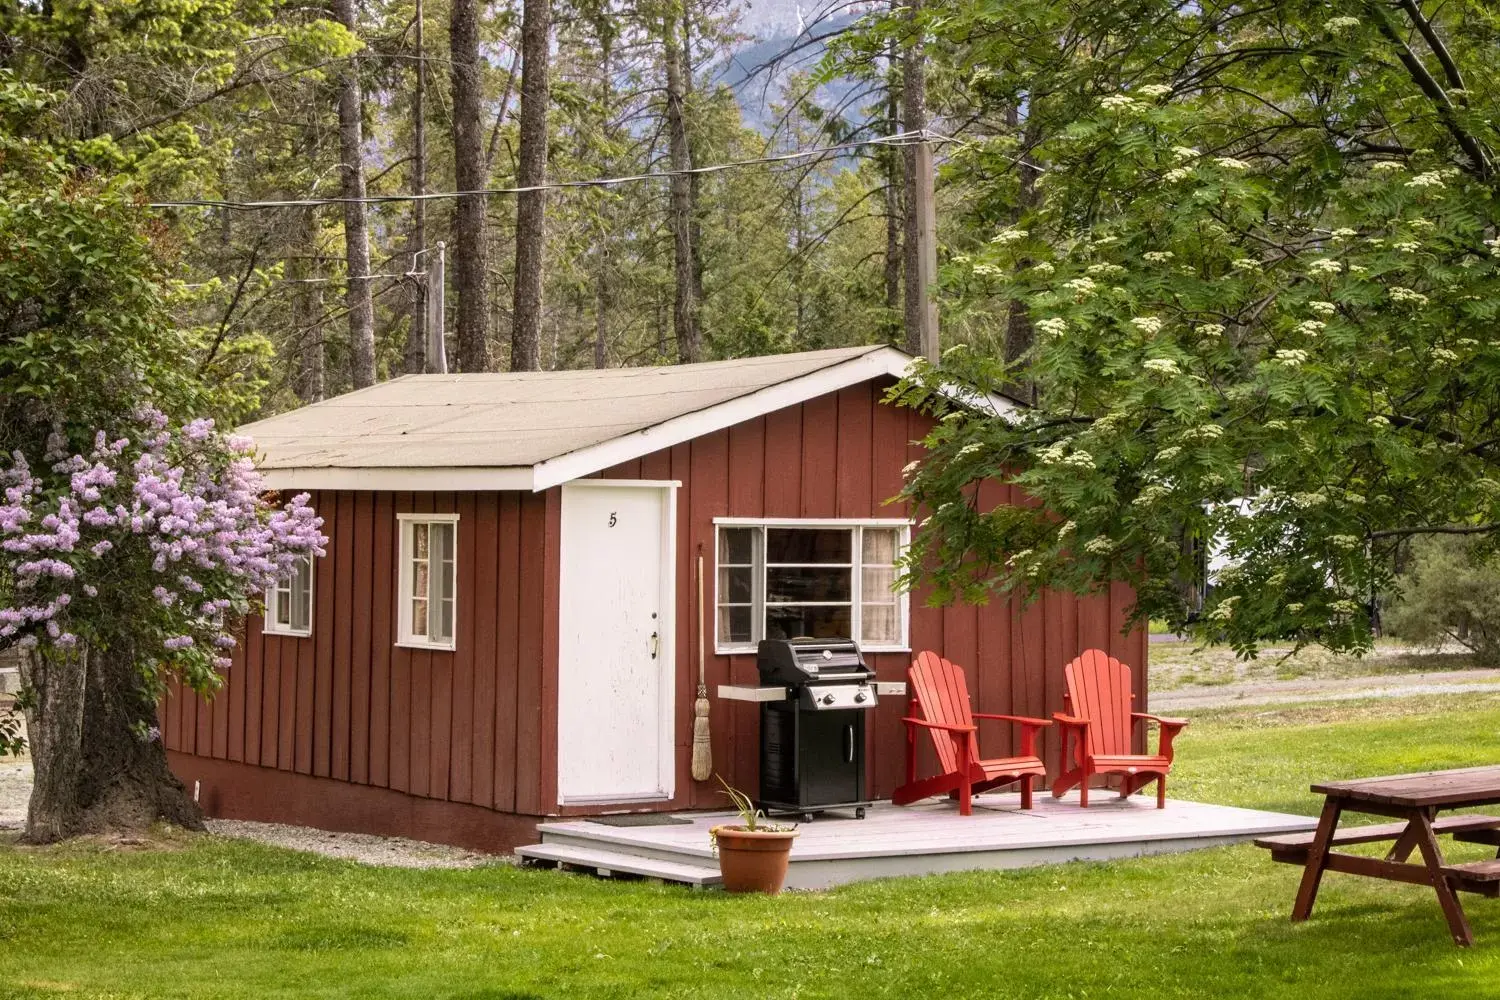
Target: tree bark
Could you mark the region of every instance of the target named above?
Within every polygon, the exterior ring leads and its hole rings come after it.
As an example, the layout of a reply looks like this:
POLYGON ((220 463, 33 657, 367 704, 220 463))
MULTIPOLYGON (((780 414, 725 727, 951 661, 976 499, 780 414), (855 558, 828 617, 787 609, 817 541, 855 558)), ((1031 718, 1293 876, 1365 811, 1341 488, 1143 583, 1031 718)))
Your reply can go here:
MULTIPOLYGON (((551 13, 550 0, 524 0, 522 29, 522 77, 517 166, 517 185, 524 188, 545 185, 548 135, 546 114, 549 97, 549 50, 551 13)), ((545 191, 526 191, 517 196, 515 273, 511 339, 511 371, 540 370, 540 335, 543 295, 543 267, 545 244, 545 191)))
POLYGON ((107 649, 80 645, 71 655, 31 655, 24 682, 37 694, 28 713, 28 729, 36 780, 29 808, 25 839, 32 843, 48 843, 82 834, 145 829, 160 820, 197 831, 203 829, 203 814, 168 765, 160 734, 155 696, 144 684, 131 647, 116 644, 107 649))
MULTIPOLYGON (((408 333, 403 360, 403 370, 409 374, 423 374, 426 368, 426 281, 417 273, 422 270, 420 254, 426 244, 426 203, 420 197, 413 201, 410 240, 413 290, 408 333)), ((412 110, 413 139, 411 185, 412 194, 420 196, 426 193, 426 152, 425 91, 426 73, 424 35, 424 14, 422 0, 417 0, 415 11, 415 75, 412 110)))
MULTIPOLYGON (((920 209, 916 145, 909 140, 903 148, 904 186, 904 236, 903 245, 905 350, 914 355, 922 355, 921 331, 924 321, 922 310, 926 308, 928 291, 921 283, 920 209)), ((927 124, 925 81, 925 49, 919 20, 922 5, 920 0, 912 0, 908 5, 908 36, 904 45, 902 85, 902 130, 906 133, 917 133, 925 129, 927 124)))
POLYGON ((667 88, 666 109, 671 172, 669 217, 674 243, 674 295, 673 326, 677 344, 679 364, 701 361, 701 345, 693 268, 693 212, 690 175, 684 172, 691 168, 691 158, 687 137, 685 103, 684 58, 678 32, 678 20, 670 11, 663 17, 663 51, 667 88))
MULTIPOLYGON (((1004 349, 1004 358, 1007 363, 1017 363, 1031 351, 1035 337, 1033 324, 1026 304, 1019 299, 1012 299, 1008 307, 1004 349)), ((1023 139, 1021 156, 1017 166, 1019 182, 1017 202, 1012 213, 1012 223, 1018 225, 1037 203, 1036 183, 1039 173, 1028 152, 1033 136, 1029 127, 1023 139)), ((1037 401, 1035 383, 1018 381, 1008 387, 1017 397, 1034 405, 1037 401)), ((1007 112, 1007 124, 1014 131, 1020 128, 1018 108, 1010 108, 1007 112)))
POLYGON ((315 209, 308 208, 301 211, 302 238, 299 242, 299 256, 291 262, 291 276, 298 281, 294 293, 294 321, 299 340, 300 369, 298 385, 298 397, 305 403, 318 402, 325 398, 325 349, 322 314, 323 308, 322 286, 317 282, 318 270, 314 264, 318 251, 318 223, 315 209))
MULTIPOLYGON (((689 202, 691 265, 695 329, 699 331, 701 345, 702 312, 704 300, 704 272, 700 174, 689 174, 689 202)), ((683 31, 682 47, 683 59, 684 126, 686 132, 689 167, 703 162, 696 129, 689 127, 688 122, 694 113, 695 69, 693 57, 692 0, 684 0, 682 21, 683 31)))
MULTIPOLYGON (((489 346, 488 255, 486 224, 486 199, 481 195, 471 195, 456 200, 454 233, 453 286, 456 297, 457 368, 465 372, 482 372, 492 368, 489 346)), ((479 46, 479 0, 453 0, 450 12, 450 41, 453 137, 455 181, 459 191, 478 191, 487 187, 481 120, 482 102, 482 82, 479 46)))
MULTIPOLYGON (((887 148, 880 151, 885 174, 884 206, 886 219, 886 235, 883 274, 885 305, 893 318, 901 308, 902 294, 902 228, 904 224, 903 183, 901 156, 896 150, 887 148)), ((887 122, 882 134, 891 134, 898 130, 901 116, 900 109, 901 82, 899 76, 899 57, 893 44, 890 50, 887 88, 886 116, 887 122)))
MULTIPOLYGON (((370 269, 363 161, 362 100, 357 64, 350 59, 341 73, 339 82, 338 107, 343 208, 346 254, 346 303, 349 324, 351 380, 354 388, 364 388, 375 384, 376 374, 373 309, 369 279, 370 269)), ((333 0, 333 14, 352 34, 357 32, 355 0, 333 0)))

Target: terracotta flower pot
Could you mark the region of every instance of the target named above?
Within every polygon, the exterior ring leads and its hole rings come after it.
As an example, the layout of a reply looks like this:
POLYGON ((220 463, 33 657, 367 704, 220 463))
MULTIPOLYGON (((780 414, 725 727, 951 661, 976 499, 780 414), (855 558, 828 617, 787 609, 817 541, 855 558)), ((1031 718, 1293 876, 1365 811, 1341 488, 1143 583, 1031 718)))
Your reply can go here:
POLYGON ((740 826, 719 825, 710 830, 716 842, 724 890, 735 893, 756 892, 775 894, 781 890, 788 870, 790 849, 798 831, 749 831, 740 826))

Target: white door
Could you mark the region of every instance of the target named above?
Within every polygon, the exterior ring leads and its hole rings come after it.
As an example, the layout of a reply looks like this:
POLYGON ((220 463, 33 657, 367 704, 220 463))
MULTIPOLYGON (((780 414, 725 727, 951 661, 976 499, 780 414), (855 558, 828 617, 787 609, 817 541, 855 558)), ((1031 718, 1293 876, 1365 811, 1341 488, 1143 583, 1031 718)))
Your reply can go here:
POLYGON ((674 649, 673 594, 675 484, 588 481, 562 488, 561 515, 558 723, 558 790, 560 803, 623 802, 671 798, 673 791, 675 735, 673 725, 674 649))

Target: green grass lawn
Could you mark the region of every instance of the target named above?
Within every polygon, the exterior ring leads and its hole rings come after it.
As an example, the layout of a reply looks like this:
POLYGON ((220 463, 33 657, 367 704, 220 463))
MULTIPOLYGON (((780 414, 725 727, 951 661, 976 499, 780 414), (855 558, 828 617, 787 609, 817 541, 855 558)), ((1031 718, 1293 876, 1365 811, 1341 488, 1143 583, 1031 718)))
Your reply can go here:
MULTIPOLYGON (((754 898, 495 866, 466 871, 379 870, 238 842, 176 835, 150 850, 79 844, 45 851, 0 847, 0 997, 385 997, 399 998, 662 997, 1293 997, 1500 996, 1500 902, 1465 896, 1478 943, 1471 951, 1453 947, 1429 890, 1329 875, 1314 920, 1295 928, 1286 920, 1298 873, 1247 846, 1125 862, 889 880, 776 898, 754 898)), ((1247 710, 1201 716, 1182 738, 1174 793, 1205 800, 1311 813, 1318 803, 1305 791, 1310 780, 1500 760, 1500 697, 1470 698, 1247 710)))

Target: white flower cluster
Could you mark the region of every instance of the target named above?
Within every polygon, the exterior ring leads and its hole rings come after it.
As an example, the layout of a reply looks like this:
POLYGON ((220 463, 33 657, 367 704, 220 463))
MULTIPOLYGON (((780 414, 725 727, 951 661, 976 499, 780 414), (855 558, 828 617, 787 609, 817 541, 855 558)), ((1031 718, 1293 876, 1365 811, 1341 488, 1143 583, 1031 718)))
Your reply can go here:
POLYGON ((1103 262, 1090 265, 1086 269, 1088 274, 1097 277, 1117 277, 1127 273, 1127 269, 1121 265, 1113 263, 1103 262))
POLYGON ((1035 322, 1036 329, 1046 335, 1056 337, 1061 336, 1068 331, 1068 325, 1065 320, 1055 317, 1050 317, 1035 322))
POLYGON ((1459 355, 1455 352, 1446 348, 1438 347, 1432 350, 1431 355, 1436 360, 1451 364, 1459 360, 1459 355))
POLYGON ((1386 416, 1379 414, 1375 414, 1367 418, 1367 423, 1373 426, 1380 427, 1390 427, 1390 421, 1386 416))
POLYGON ((1151 263, 1164 263, 1170 261, 1175 255, 1170 251, 1147 251, 1142 255, 1144 260, 1151 263))
POLYGON ((1148 97, 1159 98, 1167 95, 1172 92, 1172 87, 1164 84, 1149 84, 1137 88, 1138 93, 1148 97))
POLYGON ((1237 270, 1258 270, 1261 266, 1261 261, 1251 258, 1240 258, 1231 261, 1231 267, 1237 270))
POLYGON ((1324 23, 1323 27, 1329 34, 1338 35, 1348 30, 1358 27, 1361 22, 1359 18, 1351 16, 1339 16, 1330 19, 1324 23))
POLYGON ((1110 553, 1115 547, 1114 542, 1107 538, 1103 537, 1096 537, 1088 541, 1084 546, 1085 551, 1092 554, 1103 555, 1110 553))
POLYGON ((982 277, 1000 277, 1005 273, 1004 269, 996 265, 987 263, 981 263, 973 266, 972 271, 974 274, 982 277))
POLYGON ((1492 256, 1500 257, 1500 238, 1483 241, 1485 246, 1489 247, 1492 256))
POLYGON ((1143 316, 1130 319, 1130 324, 1141 332, 1154 336, 1162 330, 1164 324, 1160 318, 1152 316, 1143 316))
POLYGON ((1231 157, 1218 157, 1214 162, 1221 168, 1232 171, 1244 171, 1250 168, 1250 163, 1231 157))
POLYGON ((1180 370, 1175 359, 1153 358, 1145 361, 1142 366, 1144 370, 1170 376, 1180 374, 1180 370))
POLYGON ((1333 316, 1337 310, 1335 303, 1319 300, 1315 300, 1308 303, 1309 309, 1320 316, 1333 316))
POLYGON ((1125 110, 1133 108, 1138 104, 1133 97, 1122 94, 1116 94, 1103 97, 1099 103, 1100 107, 1109 110, 1125 110))
POLYGON ((1326 327, 1326 323, 1318 320, 1307 320, 1298 324, 1296 328, 1297 332, 1310 337, 1317 337, 1326 327))
POLYGON ((1158 451, 1155 459, 1158 463, 1169 462, 1179 456, 1182 450, 1180 446, 1169 446, 1158 451))
POLYGON ((1140 507, 1149 506, 1170 496, 1172 487, 1159 483, 1155 483, 1145 487, 1137 497, 1132 501, 1132 505, 1140 507))
POLYGON ((1331 234, 1335 241, 1342 241, 1356 237, 1359 233, 1352 228, 1342 227, 1334 230, 1331 234))
POLYGON ((1221 439, 1225 430, 1220 424, 1208 423, 1191 429, 1183 433, 1184 440, 1211 441, 1221 439))
POLYGON ((1393 248, 1406 253, 1415 253, 1421 249, 1421 243, 1414 241, 1394 242, 1393 248))
POLYGON ((1332 275, 1340 273, 1344 269, 1338 261, 1326 258, 1321 258, 1312 261, 1308 266, 1309 273, 1320 275, 1332 275))
POLYGON ((1284 349, 1276 351, 1274 358, 1276 363, 1289 367, 1298 367, 1309 359, 1309 352, 1298 349, 1284 349))
POLYGON ((1325 504, 1327 498, 1322 492, 1306 492, 1295 494, 1290 498, 1293 505, 1301 509, 1307 509, 1325 504))
POLYGON ((1183 166, 1173 168, 1169 170, 1163 175, 1163 179, 1169 183, 1176 183, 1186 179, 1191 176, 1193 172, 1192 168, 1183 166))
POLYGON ((1408 303, 1421 306, 1428 304, 1429 300, 1426 295, 1407 288, 1397 286, 1390 289, 1389 294, 1392 301, 1400 303, 1408 303))
POLYGON ((1399 171, 1405 169, 1405 165, 1397 161, 1384 160, 1374 163, 1371 167, 1372 172, 1388 172, 1399 171))
POLYGON ((1172 154, 1175 160, 1180 163, 1199 157, 1201 154, 1198 149, 1192 147, 1180 146, 1175 146, 1172 150, 1172 154))
POLYGON ((1093 295, 1097 288, 1097 284, 1088 277, 1080 277, 1064 282, 1063 287, 1071 291, 1077 301, 1081 302, 1093 295))
POLYGON ((1222 335, 1226 329, 1222 324, 1212 323, 1202 325, 1198 329, 1199 333, 1205 337, 1216 338, 1222 335))
POLYGON ((1001 231, 990 240, 991 244, 1005 245, 1022 240, 1029 236, 1029 232, 1024 229, 1012 228, 1001 231))
POLYGON ((1359 547, 1362 543, 1360 536, 1338 534, 1329 537, 1329 543, 1334 547, 1347 550, 1351 550, 1359 547))

